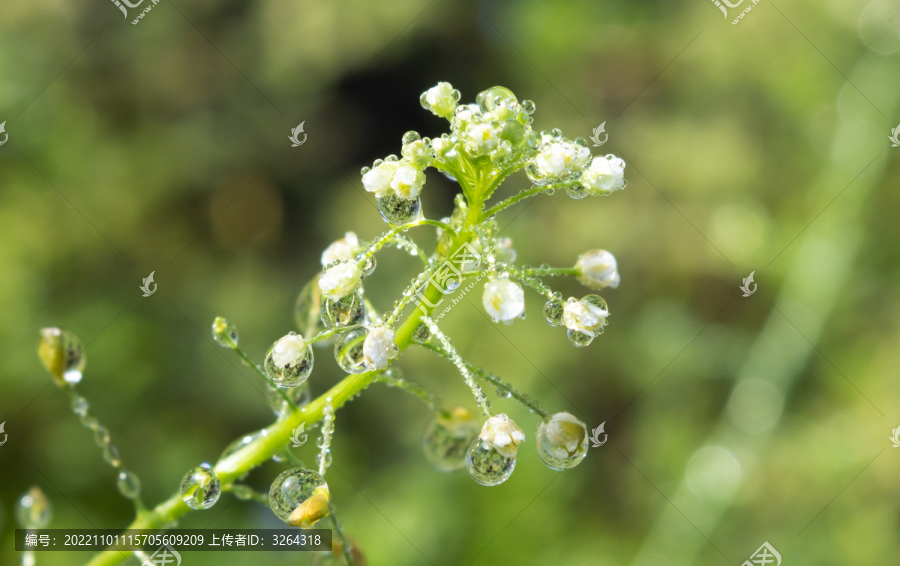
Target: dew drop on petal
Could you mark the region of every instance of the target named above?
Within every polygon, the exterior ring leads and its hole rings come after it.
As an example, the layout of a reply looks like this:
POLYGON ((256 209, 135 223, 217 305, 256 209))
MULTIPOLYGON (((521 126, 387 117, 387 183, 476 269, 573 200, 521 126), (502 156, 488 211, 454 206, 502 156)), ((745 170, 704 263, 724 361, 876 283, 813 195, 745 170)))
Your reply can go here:
POLYGON ((341 335, 335 344, 334 354, 339 366, 347 373, 356 374, 365 372, 366 370, 364 351, 364 345, 368 332, 365 328, 355 328, 341 335))

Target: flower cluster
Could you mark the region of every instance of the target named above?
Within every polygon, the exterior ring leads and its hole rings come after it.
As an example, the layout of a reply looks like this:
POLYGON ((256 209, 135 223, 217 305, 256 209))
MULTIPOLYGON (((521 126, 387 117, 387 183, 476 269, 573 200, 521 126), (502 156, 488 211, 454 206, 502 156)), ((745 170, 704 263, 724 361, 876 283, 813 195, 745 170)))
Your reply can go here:
MULTIPOLYGON (((201 510, 215 505, 221 491, 231 490, 240 498, 265 502, 288 525, 308 528, 328 516, 334 521, 337 551, 347 559, 359 549, 345 539, 332 513, 331 493, 324 477, 332 459, 331 448, 337 410, 373 382, 385 383, 421 398, 436 413, 425 431, 422 444, 427 458, 442 472, 466 469, 475 482, 490 487, 508 480, 515 469, 518 451, 527 438, 521 427, 504 413, 494 414, 480 384, 487 383, 503 399, 513 399, 541 418, 535 434, 538 456, 553 470, 576 467, 587 454, 587 426, 570 412, 548 413, 532 398, 462 357, 431 315, 439 303, 469 280, 465 291, 484 279, 482 305, 491 320, 508 324, 526 315, 526 286, 544 299, 543 316, 551 326, 566 328, 570 343, 584 347, 605 331, 611 313, 605 299, 595 294, 565 300, 541 278, 572 275, 595 292, 620 285, 617 259, 605 249, 582 253, 573 267, 519 265, 512 239, 501 237, 495 215, 525 199, 564 188, 572 198, 609 194, 625 187, 624 162, 614 155, 592 156, 583 138, 566 139, 558 129, 536 133, 532 128, 535 105, 503 87, 492 87, 478 94, 473 104, 459 104, 461 94, 448 83, 440 83, 421 94, 422 107, 449 121, 450 131, 432 139, 409 131, 402 137, 401 157, 390 155, 361 170, 363 187, 377 197, 379 213, 392 226, 384 234, 364 242, 352 231, 327 246, 321 256, 322 270, 305 286, 297 299, 294 312, 301 334, 290 332, 275 340, 260 366, 239 348, 237 328, 221 317, 211 325, 214 341, 232 350, 265 381, 277 421, 273 426, 242 437, 226 447, 216 465, 203 464, 190 470, 181 484, 182 508, 160 507, 146 517, 173 519, 187 508, 201 510), (401 376, 394 364, 402 350, 415 344, 450 362, 460 373, 484 419, 464 407, 445 409, 435 396, 401 376), (376 268, 375 254, 391 245, 423 261, 425 267, 402 291, 391 309, 379 314, 366 297, 362 283, 376 268), (420 198, 430 166, 460 184, 452 214, 440 221, 426 218, 420 198), (335 361, 349 376, 312 402, 310 392, 315 348, 333 347, 335 361), (271 458, 299 464, 279 474, 266 496, 230 480, 271 458), (286 447, 322 420, 316 470, 303 468, 286 447), (487 208, 486 203, 507 176, 524 169, 533 186, 487 208), (423 224, 438 228, 438 244, 429 255, 406 233, 423 224), (216 470, 229 471, 220 482, 216 470)), ((60 387, 73 391, 85 368, 81 344, 70 332, 47 328, 40 343, 40 357, 60 387)), ((72 406, 87 427, 94 431, 107 459, 117 469, 122 465, 105 429, 88 414, 87 400, 76 396, 72 406)), ((141 510, 137 478, 120 469, 119 490, 141 510)))

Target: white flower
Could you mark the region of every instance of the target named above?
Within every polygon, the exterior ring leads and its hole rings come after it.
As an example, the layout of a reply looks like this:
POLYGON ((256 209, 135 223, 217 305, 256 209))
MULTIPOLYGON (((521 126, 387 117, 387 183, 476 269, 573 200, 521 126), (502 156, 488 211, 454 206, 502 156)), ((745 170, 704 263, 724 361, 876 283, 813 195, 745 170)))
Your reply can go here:
POLYGON ((364 362, 367 369, 370 370, 384 369, 389 363, 398 353, 398 348, 394 341, 394 331, 383 325, 370 327, 363 345, 364 362))
POLYGON ((399 163, 394 161, 386 161, 374 168, 363 175, 362 180, 366 191, 373 192, 378 199, 389 195, 391 191, 391 184, 392 178, 395 172, 399 167, 399 163))
POLYGON ((521 428, 505 414, 500 414, 491 417, 486 421, 479 436, 482 441, 482 447, 485 449, 494 448, 501 454, 506 457, 515 457, 517 452, 518 445, 527 438, 521 428))
POLYGON ((563 320, 566 327, 571 330, 587 333, 592 335, 605 326, 609 312, 601 307, 584 300, 578 300, 570 299, 566 304, 563 311, 563 320))
POLYGON ((520 285, 504 278, 486 282, 482 299, 484 308, 494 321, 511 321, 523 313, 525 306, 523 289, 520 285))
POLYGON ((423 99, 428 105, 428 109, 432 111, 435 115, 442 117, 446 117, 453 113, 457 105, 457 98, 454 93, 454 90, 451 84, 446 82, 441 82, 425 92, 423 99))
POLYGON ((344 238, 338 240, 329 245, 323 253, 321 258, 321 262, 323 266, 329 265, 337 261, 353 259, 357 250, 359 249, 359 242, 358 238, 354 232, 346 232, 344 238))
POLYGON ((454 144, 450 139, 445 137, 437 138, 432 140, 432 147, 436 156, 442 159, 446 154, 454 145, 454 144))
POLYGON ((591 163, 590 167, 585 170, 581 180, 583 185, 590 190, 606 194, 624 188, 624 176, 625 162, 621 159, 612 155, 608 155, 604 157, 599 156, 594 158, 591 163))
POLYGON ((295 334, 288 334, 279 339, 274 346, 272 352, 272 359, 276 367, 283 370, 284 368, 294 366, 302 360, 308 348, 308 344, 301 335, 295 334))
POLYGON ((603 250, 592 250, 581 255, 576 262, 576 268, 578 268, 580 273, 578 280, 582 283, 594 289, 601 289, 605 287, 609 287, 616 288, 619 284, 620 280, 620 276, 617 270, 617 263, 615 258, 610 252, 603 250))
POLYGON ((340 263, 327 270, 319 279, 319 286, 325 296, 333 301, 337 301, 353 292, 359 284, 362 271, 353 260, 345 263, 340 263))
POLYGON ((420 191, 425 181, 425 177, 424 173, 411 164, 401 162, 399 166, 393 174, 390 184, 391 189, 399 196, 404 198, 411 199, 418 197, 420 191))
POLYGON ((543 146, 535 158, 535 166, 538 172, 542 177, 555 178, 570 175, 583 169, 590 157, 590 151, 585 147, 566 141, 554 141, 543 146))
POLYGON ((497 133, 489 124, 477 123, 468 126, 465 130, 464 138, 466 143, 466 149, 474 156, 481 156, 489 153, 496 148, 499 140, 497 133))

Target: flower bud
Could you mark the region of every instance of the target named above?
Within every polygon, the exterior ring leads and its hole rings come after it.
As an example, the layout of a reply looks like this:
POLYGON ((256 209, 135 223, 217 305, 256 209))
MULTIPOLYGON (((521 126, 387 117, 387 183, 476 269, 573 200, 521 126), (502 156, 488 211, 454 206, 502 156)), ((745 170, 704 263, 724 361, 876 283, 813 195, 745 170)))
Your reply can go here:
POLYGON ((580 300, 569 299, 563 310, 563 320, 566 327, 570 330, 586 333, 593 336, 602 333, 602 329, 606 325, 609 312, 603 299, 596 295, 590 295, 580 300))
POLYGON ((298 386, 305 382, 313 369, 313 353, 308 343, 301 335, 291 332, 278 340, 268 351, 264 364, 264 368, 268 376, 278 386, 282 388, 290 388, 298 386))
POLYGON ((621 159, 613 155, 598 156, 593 159, 589 167, 584 170, 581 180, 582 184, 591 192, 597 194, 608 194, 617 190, 624 189, 626 185, 624 177, 625 162, 621 159))
POLYGON ((453 114, 456 108, 461 95, 459 91, 454 89, 450 83, 444 82, 440 82, 435 86, 423 93, 420 98, 420 102, 424 108, 429 110, 436 115, 440 117, 447 117, 453 114))
POLYGON ((362 271, 353 260, 348 262, 340 263, 329 268, 319 279, 319 286, 324 296, 333 301, 337 301, 351 294, 359 285, 362 274, 362 271))
POLYGON ((41 332, 41 338, 39 343, 38 354, 43 364, 53 377, 57 385, 61 387, 67 384, 74 384, 80 382, 85 364, 85 358, 82 343, 74 333, 56 328, 43 328, 41 332))
POLYGON ((581 255, 578 259, 575 266, 579 271, 578 280, 586 286, 599 290, 606 287, 616 288, 620 282, 620 278, 617 268, 617 263, 615 258, 610 252, 603 250, 592 250, 581 255))
POLYGON ((518 445, 526 439, 525 435, 521 428, 505 414, 500 414, 491 417, 486 421, 479 436, 485 449, 492 447, 505 457, 514 457, 517 452, 518 445))
POLYGON ((505 278, 500 278, 486 283, 482 299, 484 308, 495 322, 501 321, 508 322, 522 315, 525 307, 524 298, 524 291, 520 285, 505 278))
POLYGON ((363 346, 364 364, 369 371, 384 369, 389 364, 392 359, 396 357, 399 351, 398 347, 394 341, 394 331, 385 325, 369 327, 363 346))
POLYGON ((236 327, 225 319, 221 317, 217 317, 212 324, 212 334, 214 339, 220 346, 228 348, 233 348, 237 346, 238 342, 238 333, 236 327))
POLYGON ((357 235, 353 232, 346 232, 344 238, 337 240, 328 246, 321 256, 321 265, 327 266, 338 261, 343 261, 352 260, 360 247, 357 235))

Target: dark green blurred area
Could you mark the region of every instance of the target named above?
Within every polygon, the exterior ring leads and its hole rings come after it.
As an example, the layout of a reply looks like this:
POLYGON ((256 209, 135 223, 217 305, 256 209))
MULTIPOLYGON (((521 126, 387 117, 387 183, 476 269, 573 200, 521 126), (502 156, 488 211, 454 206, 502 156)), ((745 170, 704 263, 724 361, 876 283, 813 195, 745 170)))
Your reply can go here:
MULTIPOLYGON (((449 127, 419 106, 419 93, 440 81, 451 82, 469 103, 480 90, 500 84, 537 103, 534 127, 586 138, 604 120, 610 140, 593 154, 614 153, 626 159, 628 188, 607 198, 571 199, 561 192, 516 205, 498 219, 523 264, 569 266, 586 249, 605 248, 618 258, 621 287, 602 293, 611 307, 610 327, 588 348, 576 349, 540 316, 543 299, 526 291, 528 318, 508 326, 490 324, 474 291, 441 324, 464 356, 530 393, 552 411, 571 411, 593 428, 605 421, 610 440, 574 469, 560 474, 544 467, 533 449, 537 419, 511 401, 493 398, 529 435, 511 480, 493 489, 430 468, 419 446, 429 412, 418 399, 376 383, 338 413, 328 480, 340 519, 373 565, 562 564, 574 566, 740 564, 767 540, 789 565, 891 564, 900 550, 900 455, 887 438, 900 423, 898 153, 887 138, 900 119, 900 8, 895 0, 760 2, 736 26, 719 11, 711 2, 392 2, 162 1, 134 26, 110 2, 17 0, 0 4, 0 115, 10 139, 0 150, 0 415, 10 439, 0 450, 0 564, 15 564, 13 502, 37 483, 54 503, 53 528, 119 528, 131 523, 132 507, 115 489, 115 476, 35 355, 40 327, 59 326, 75 332, 87 346, 87 371, 79 389, 112 436, 127 469, 139 474, 148 505, 170 497, 186 470, 217 457, 230 441, 273 421, 259 378, 209 339, 211 320, 222 315, 239 327, 241 345, 256 359, 293 326, 295 295, 317 271, 322 250, 349 229, 368 240, 387 229, 360 181, 359 168, 398 150, 405 130, 437 137, 449 127), (308 141, 293 149, 286 136, 303 120, 308 141), (159 291, 144 299, 137 286, 153 270, 159 291), (753 270, 759 291, 745 299, 737 286, 753 270)), ((406 375, 452 404, 474 404, 453 366, 413 347, 396 362, 406 375)), ((213 509, 184 516, 181 527, 274 527, 280 524, 268 509, 224 495, 213 509)), ((418 260, 387 249, 365 287, 372 302, 386 310, 418 270, 418 260)), ((184 564, 308 564, 308 555, 184 553, 184 564)), ((422 199, 429 219, 449 215, 456 185, 430 170, 422 199)), ((310 387, 319 395, 343 377, 328 350, 318 350, 310 387)), ((88 553, 43 553, 37 565, 83 564, 88 553)), ((255 471, 250 482, 262 491, 286 465, 271 463, 255 471)), ((566 297, 589 293, 574 280, 547 280, 566 297)), ((521 173, 497 191, 501 198, 529 186, 521 173)), ((428 250, 436 243, 433 228, 408 232, 428 250)), ((313 442, 294 452, 312 464, 313 442)))

